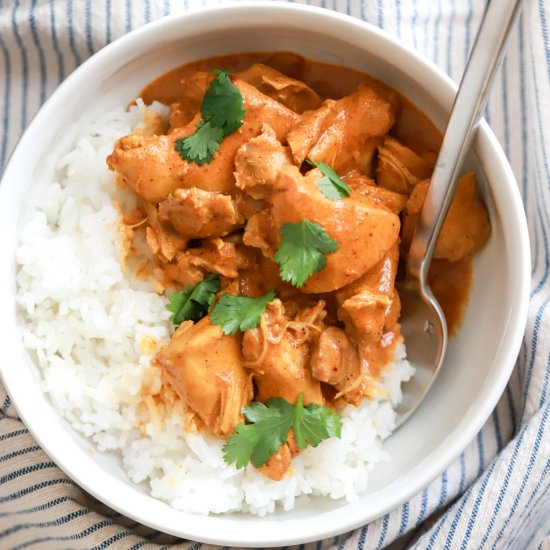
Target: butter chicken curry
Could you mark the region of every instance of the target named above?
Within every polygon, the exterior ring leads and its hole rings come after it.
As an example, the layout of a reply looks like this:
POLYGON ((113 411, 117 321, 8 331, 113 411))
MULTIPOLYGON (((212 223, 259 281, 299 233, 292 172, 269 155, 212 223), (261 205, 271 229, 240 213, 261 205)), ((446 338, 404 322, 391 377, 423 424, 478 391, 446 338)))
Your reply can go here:
MULTIPOLYGON (((243 409, 253 402, 267 403, 272 397, 313 407, 310 411, 334 410, 341 403, 358 404, 362 399, 380 396, 377 381, 382 370, 392 361, 394 346, 400 338, 400 299, 395 284, 400 262, 404 261, 433 168, 441 137, 429 119, 398 93, 361 72, 308 60, 291 53, 250 53, 206 59, 177 68, 149 84, 140 95, 147 104, 157 101, 170 106, 169 121, 151 120, 152 132, 133 133, 119 140, 107 161, 122 185, 129 186, 137 196, 137 210, 124 212, 125 228, 136 237, 141 231, 151 252, 147 269, 161 290, 175 291, 169 306, 178 329, 153 360, 197 424, 217 437, 227 439, 244 423, 243 409)), ((490 232, 487 212, 478 195, 475 175, 469 172, 462 179, 435 251, 431 285, 443 306, 452 332, 458 326, 472 276, 471 256, 485 244, 490 232)), ((298 449, 295 423, 266 462, 253 461, 268 478, 282 479, 298 449)))

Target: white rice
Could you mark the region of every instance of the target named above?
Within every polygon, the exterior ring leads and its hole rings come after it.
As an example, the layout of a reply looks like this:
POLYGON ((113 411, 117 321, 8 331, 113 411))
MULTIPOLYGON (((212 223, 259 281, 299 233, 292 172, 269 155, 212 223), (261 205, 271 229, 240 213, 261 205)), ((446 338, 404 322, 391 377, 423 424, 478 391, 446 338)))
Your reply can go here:
POLYGON ((352 501, 366 489, 370 470, 379 462, 389 459, 381 444, 395 426, 394 406, 402 399, 400 384, 410 378, 414 370, 404 358, 404 345, 398 346, 394 365, 385 371, 381 382, 389 398, 362 403, 361 407, 344 408, 342 439, 331 439, 301 453, 293 462, 292 473, 279 482, 270 481, 251 467, 241 471, 224 463, 221 448, 224 443, 210 436, 184 432, 180 409, 169 410, 161 423, 147 413, 146 395, 157 392, 161 381, 150 366, 151 354, 143 353, 141 344, 147 336, 161 343, 172 334, 164 298, 156 294, 151 284, 123 272, 119 261, 120 245, 117 229, 118 214, 112 198, 122 198, 104 161, 118 138, 145 124, 146 110, 141 104, 130 109, 117 108, 80 133, 74 149, 58 162, 58 180, 45 188, 37 210, 23 228, 17 253, 17 299, 24 323, 23 336, 25 347, 33 352, 43 374, 43 387, 57 409, 76 430, 87 436, 98 451, 118 451, 131 481, 148 485, 151 495, 181 510, 202 514, 241 511, 261 515, 271 513, 278 507, 289 511, 297 501, 316 494, 352 501))

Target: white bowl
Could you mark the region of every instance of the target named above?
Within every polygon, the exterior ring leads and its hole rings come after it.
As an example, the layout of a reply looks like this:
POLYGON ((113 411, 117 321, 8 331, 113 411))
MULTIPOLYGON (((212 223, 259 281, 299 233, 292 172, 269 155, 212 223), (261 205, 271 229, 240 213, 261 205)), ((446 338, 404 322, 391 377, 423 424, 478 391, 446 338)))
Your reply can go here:
POLYGON ((169 69, 189 61, 218 54, 245 51, 292 50, 310 58, 351 67, 370 73, 405 94, 443 129, 457 86, 434 66, 369 24, 334 12, 288 3, 264 2, 240 2, 166 18, 136 30, 103 49, 76 70, 48 100, 22 137, 5 171, 0 190, 0 235, 5 266, 0 272, 0 325, 2 329, 1 375, 22 419, 42 447, 73 480, 106 504, 141 523, 186 538, 227 545, 276 546, 316 540, 351 530, 392 510, 424 488, 454 460, 478 432, 497 403, 511 373, 521 342, 527 313, 529 270, 529 245, 522 204, 511 169, 492 132, 482 123, 469 162, 483 182, 483 191, 490 210, 492 233, 489 243, 475 261, 474 286, 461 330, 451 341, 444 367, 430 394, 410 420, 384 443, 393 461, 377 466, 367 493, 354 503, 317 499, 290 512, 259 518, 240 514, 211 517, 196 516, 174 510, 129 481, 116 457, 95 453, 93 458, 86 452, 90 445, 62 420, 40 389, 40 374, 22 344, 15 302, 15 274, 14 251, 17 236, 32 207, 32 189, 37 180, 51 180, 54 176, 54 160, 70 148, 76 130, 74 122, 85 123, 114 106, 125 104, 149 81, 169 69))

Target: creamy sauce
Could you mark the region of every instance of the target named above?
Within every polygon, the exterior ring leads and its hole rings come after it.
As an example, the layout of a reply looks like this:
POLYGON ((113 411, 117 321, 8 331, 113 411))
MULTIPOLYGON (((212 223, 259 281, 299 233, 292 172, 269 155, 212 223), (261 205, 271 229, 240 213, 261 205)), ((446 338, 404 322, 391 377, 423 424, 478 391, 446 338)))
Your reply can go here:
POLYGON ((473 277, 473 266, 471 256, 453 263, 443 260, 433 260, 430 269, 429 278, 430 286, 442 307, 444 311, 451 336, 457 330, 460 325, 465 307, 468 300, 471 285, 473 277))
POLYGON ((362 72, 345 67, 311 60, 289 52, 255 52, 211 57, 180 66, 164 74, 147 85, 139 95, 147 105, 155 100, 168 105, 179 100, 183 91, 182 79, 198 71, 209 71, 217 69, 233 72, 241 71, 256 63, 263 63, 291 77, 304 82, 316 91, 322 99, 338 99, 349 94, 360 84, 366 84, 388 99, 394 106, 397 112, 396 123, 391 133, 405 145, 421 155, 430 152, 437 154, 441 143, 442 135, 430 119, 399 93, 378 80, 362 72))
MULTIPOLYGON (((254 52, 211 57, 180 66, 164 74, 147 85, 139 95, 147 104, 157 101, 169 105, 179 100, 183 91, 182 79, 198 71, 209 71, 219 69, 234 72, 243 70, 255 63, 262 63, 274 68, 291 77, 303 81, 316 91, 322 99, 332 98, 337 99, 351 93, 358 85, 363 83, 373 88, 393 105, 396 113, 396 122, 390 133, 402 143, 420 155, 432 154, 436 156, 441 143, 442 136, 431 120, 408 100, 390 87, 368 75, 357 70, 307 59, 290 52, 254 52)), ((433 292, 441 304, 446 316, 450 333, 456 332, 460 324, 464 308, 467 302, 473 274, 472 258, 467 258, 453 264, 445 260, 434 261, 429 274, 433 292)), ((371 350, 373 354, 387 355, 392 345, 384 349, 371 350)), ((372 364, 384 363, 380 358, 373 358, 372 364)))

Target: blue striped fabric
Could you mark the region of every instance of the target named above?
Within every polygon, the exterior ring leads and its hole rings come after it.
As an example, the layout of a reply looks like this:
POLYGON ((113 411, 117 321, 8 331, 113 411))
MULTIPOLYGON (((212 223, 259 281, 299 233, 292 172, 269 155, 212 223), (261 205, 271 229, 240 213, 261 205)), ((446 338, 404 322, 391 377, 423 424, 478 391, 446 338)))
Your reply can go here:
MULTIPOLYGON (((307 548, 429 548, 550 548, 550 242, 550 4, 544 0, 530 0, 526 5, 489 99, 486 115, 513 166, 525 205, 532 245, 532 285, 528 324, 518 362, 505 393, 480 433, 439 478, 400 508, 346 536, 313 544, 307 548)), ((124 33, 157 18, 215 2, 202 0, 0 0, 0 170, 28 121, 59 83, 87 57, 124 33)), ((179 541, 140 525, 108 509, 84 493, 53 464, 28 434, 4 390, 0 388, 0 548, 161 548, 178 547, 196 550, 204 545, 179 541)), ((459 81, 483 10, 483 2, 471 0, 312 0, 304 2, 343 12, 378 25, 430 59, 459 81)))

